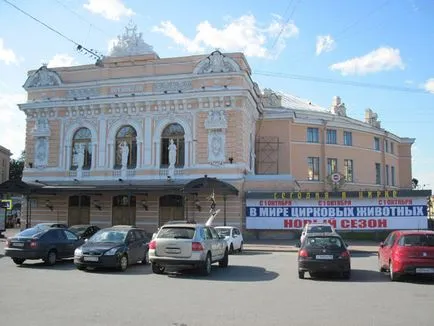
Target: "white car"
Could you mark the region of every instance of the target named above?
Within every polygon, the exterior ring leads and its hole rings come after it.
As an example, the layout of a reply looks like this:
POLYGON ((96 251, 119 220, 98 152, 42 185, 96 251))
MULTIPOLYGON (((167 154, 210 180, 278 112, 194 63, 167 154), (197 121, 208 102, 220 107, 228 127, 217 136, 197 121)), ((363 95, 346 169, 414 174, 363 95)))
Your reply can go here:
POLYGON ((243 237, 239 228, 231 226, 216 226, 215 229, 219 234, 220 235, 224 236, 227 242, 229 250, 229 253, 234 253, 235 251, 242 252, 243 248, 243 237))
POLYGON ((302 244, 307 234, 314 233, 336 233, 336 231, 331 224, 327 223, 307 223, 304 227, 301 234, 300 241, 300 245, 302 244))

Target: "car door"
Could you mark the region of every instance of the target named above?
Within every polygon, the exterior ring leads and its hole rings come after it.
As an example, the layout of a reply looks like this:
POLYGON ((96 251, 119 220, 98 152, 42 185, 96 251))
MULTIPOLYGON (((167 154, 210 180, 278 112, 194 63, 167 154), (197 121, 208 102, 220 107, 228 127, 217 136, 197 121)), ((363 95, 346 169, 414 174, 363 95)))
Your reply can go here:
POLYGON ((217 259, 218 259, 219 253, 216 246, 215 241, 213 237, 212 233, 209 227, 204 227, 204 242, 208 251, 209 249, 211 252, 213 262, 214 261, 217 259))
POLYGON ((73 257, 74 253, 74 250, 81 244, 79 239, 78 236, 68 230, 63 230, 63 232, 66 238, 65 249, 65 257, 73 257))
POLYGON ((147 243, 148 241, 146 236, 144 232, 140 230, 136 230, 132 231, 134 232, 136 238, 137 246, 137 260, 141 260, 140 261, 144 258, 144 254, 146 253, 147 248, 147 243))
POLYGON ((232 229, 232 234, 234 245, 234 249, 237 250, 241 247, 241 240, 242 242, 241 235, 239 229, 235 228, 232 229))
POLYGON ((392 251, 395 240, 396 240, 397 234, 396 232, 392 232, 388 238, 385 240, 387 240, 384 244, 382 250, 382 265, 383 267, 387 267, 389 264, 389 260, 391 256, 392 251))
POLYGON ((68 247, 68 241, 65 234, 62 229, 53 229, 52 232, 50 239, 52 247, 55 247, 59 258, 63 258, 67 257, 68 247))
POLYGON ((216 256, 215 254, 216 260, 220 260, 223 256, 224 254, 225 246, 226 242, 224 240, 220 239, 220 237, 218 233, 213 227, 209 227, 210 230, 213 238, 213 245, 215 248, 216 256))

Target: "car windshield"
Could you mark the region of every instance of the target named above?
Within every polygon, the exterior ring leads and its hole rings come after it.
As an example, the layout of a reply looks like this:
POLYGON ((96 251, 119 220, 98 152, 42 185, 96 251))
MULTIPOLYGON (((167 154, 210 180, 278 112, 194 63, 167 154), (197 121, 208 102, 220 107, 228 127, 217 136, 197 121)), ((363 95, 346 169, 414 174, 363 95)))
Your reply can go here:
POLYGON ((230 236, 230 229, 228 228, 215 228, 216 232, 217 231, 219 235, 226 236, 230 236))
POLYGON ((51 224, 45 223, 42 223, 35 225, 34 228, 40 230, 45 230, 51 228, 51 224))
POLYGON ((16 237, 32 237, 38 234, 43 232, 44 230, 39 229, 35 227, 33 228, 31 228, 24 230, 16 235, 16 237))
POLYGON ((434 235, 430 234, 413 234, 411 235, 406 235, 401 238, 399 242, 400 246, 425 246, 434 247, 434 235))
POLYGON ((157 236, 157 238, 168 239, 193 239, 195 232, 195 228, 183 227, 165 227, 160 230, 160 231, 157 236))
POLYGON ((84 232, 87 228, 87 226, 73 226, 68 229, 74 232, 81 233, 79 232, 84 232))
POLYGON ((344 247, 342 241, 337 237, 308 237, 305 243, 305 247, 310 248, 340 248, 344 247))
POLYGON ((333 231, 331 226, 310 226, 308 229, 308 233, 332 233, 333 231))
POLYGON ((124 242, 126 237, 127 233, 126 231, 110 230, 101 230, 91 237, 88 241, 88 243, 110 243, 119 243, 124 242))

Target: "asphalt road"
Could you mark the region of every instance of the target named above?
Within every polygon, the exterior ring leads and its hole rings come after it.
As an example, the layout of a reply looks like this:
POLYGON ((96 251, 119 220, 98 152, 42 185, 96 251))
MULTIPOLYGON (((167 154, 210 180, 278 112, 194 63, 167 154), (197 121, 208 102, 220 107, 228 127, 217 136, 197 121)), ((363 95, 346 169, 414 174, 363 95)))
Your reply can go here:
POLYGON ((390 282, 387 275, 376 272, 376 256, 366 253, 352 258, 353 276, 349 282, 336 279, 311 279, 299 280, 296 271, 296 253, 285 253, 246 252, 241 255, 231 256, 229 269, 213 267, 212 276, 204 277, 191 273, 176 275, 153 275, 149 266, 135 266, 123 273, 112 271, 100 271, 84 272, 76 270, 71 262, 62 262, 51 268, 38 262, 31 262, 17 268, 9 258, 0 258, 0 318, 2 325, 58 326, 81 325, 97 325, 112 326, 121 325, 160 326, 269 325, 307 325, 311 326, 344 325, 382 326, 393 325, 434 325, 434 281, 410 279, 399 283, 390 282))

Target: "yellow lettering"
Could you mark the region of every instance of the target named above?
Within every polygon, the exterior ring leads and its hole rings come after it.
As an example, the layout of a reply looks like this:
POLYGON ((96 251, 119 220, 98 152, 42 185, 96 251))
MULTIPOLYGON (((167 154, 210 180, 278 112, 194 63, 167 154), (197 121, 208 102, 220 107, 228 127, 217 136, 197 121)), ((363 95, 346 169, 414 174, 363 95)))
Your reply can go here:
POLYGON ((367 195, 369 199, 372 199, 373 195, 372 191, 368 191, 367 195))
POLYGON ((278 194, 276 193, 274 193, 273 198, 274 199, 276 200, 278 198, 278 194))
POLYGON ((284 191, 282 194, 282 199, 286 199, 286 194, 284 191))
POLYGON ((359 191, 359 199, 363 199, 364 195, 363 191, 359 191))
POLYGON ((329 194, 330 193, 326 192, 324 194, 324 199, 328 200, 329 198, 329 194))
POLYGON ((342 196, 341 197, 342 199, 346 199, 346 192, 342 192, 342 196))
POLYGON ((300 192, 297 193, 297 198, 300 199, 302 199, 302 193, 300 192))
POLYGON ((379 198, 381 197, 381 191, 377 191, 376 194, 378 199, 379 198))
POLYGON ((306 199, 310 199, 311 197, 311 193, 309 192, 307 193, 306 194, 306 199))
POLYGON ((315 194, 315 200, 319 200, 320 199, 320 195, 317 191, 315 194))
POLYGON ((394 198, 398 196, 398 192, 397 191, 393 191, 392 195, 394 198))
POLYGON ((385 191, 384 193, 384 197, 387 198, 389 198, 389 191, 385 191))

